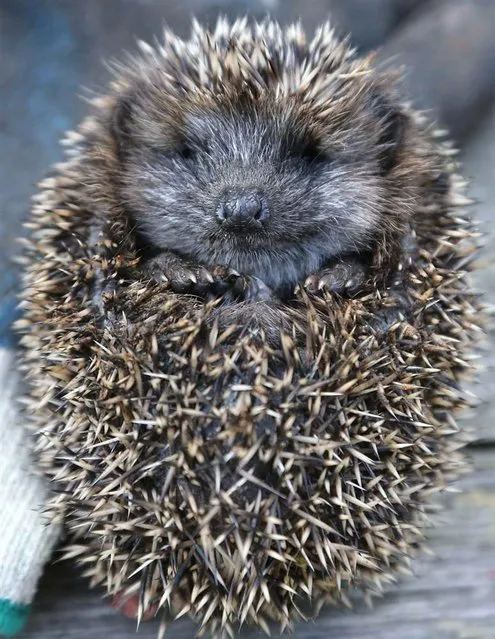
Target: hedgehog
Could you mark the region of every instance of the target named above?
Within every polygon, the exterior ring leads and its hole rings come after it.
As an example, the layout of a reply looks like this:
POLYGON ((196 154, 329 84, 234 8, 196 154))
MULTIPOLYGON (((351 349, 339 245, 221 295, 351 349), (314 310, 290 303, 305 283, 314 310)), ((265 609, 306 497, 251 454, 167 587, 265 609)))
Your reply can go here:
POLYGON ((483 308, 468 279, 477 255, 479 233, 464 209, 469 203, 450 142, 400 96, 398 74, 374 66, 372 57, 362 58, 325 23, 309 40, 299 24, 283 28, 269 19, 261 23, 220 20, 211 32, 195 22, 189 40, 181 40, 166 29, 162 40, 115 65, 109 89, 92 98, 89 116, 65 138, 66 157, 39 186, 29 223, 23 258, 22 317, 18 322, 27 385, 26 409, 36 433, 36 463, 53 485, 50 516, 64 521, 70 539, 65 553, 111 596, 124 592, 139 598, 140 616, 152 608, 163 621, 188 613, 202 632, 232 636, 246 622, 267 630, 273 621, 285 630, 332 602, 347 602, 355 588, 371 596, 397 577, 423 545, 432 496, 450 484, 464 468, 457 416, 469 403, 462 383, 473 375, 472 352, 483 330, 483 308))

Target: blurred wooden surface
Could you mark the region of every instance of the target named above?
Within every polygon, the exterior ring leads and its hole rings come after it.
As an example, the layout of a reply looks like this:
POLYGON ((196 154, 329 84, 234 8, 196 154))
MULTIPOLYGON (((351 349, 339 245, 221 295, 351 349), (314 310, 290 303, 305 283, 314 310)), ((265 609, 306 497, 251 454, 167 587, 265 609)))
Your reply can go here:
MULTIPOLYGON (((385 47, 386 55, 395 54, 412 66, 409 83, 412 92, 423 106, 437 107, 449 121, 455 138, 464 140, 465 175, 474 179, 473 194, 482 201, 477 212, 489 231, 495 220, 495 111, 480 121, 495 91, 495 33, 494 0, 316 0, 312 2, 293 0, 184 0, 180 4, 167 0, 3 0, 0 4, 0 83, 2 90, 0 105, 0 195, 3 204, 0 219, 0 304, 15 286, 15 272, 6 267, 35 183, 52 162, 60 160, 58 137, 77 122, 85 108, 77 96, 80 85, 95 87, 107 77, 100 60, 133 46, 134 36, 149 39, 164 19, 181 33, 186 33, 190 11, 207 20, 220 10, 232 15, 248 10, 261 17, 268 9, 286 21, 300 15, 310 29, 332 9, 341 31, 352 30, 360 48, 374 47, 395 30, 385 47), (457 44, 448 35, 455 32, 460 40, 457 44)), ((481 404, 472 422, 480 442, 471 450, 476 471, 461 482, 464 493, 444 497, 447 508, 430 534, 435 557, 423 557, 414 563, 415 578, 405 578, 370 610, 358 603, 355 613, 331 609, 313 624, 299 624, 294 636, 301 639, 493 639, 495 635, 495 453, 495 356, 493 351, 484 359, 488 369, 482 374, 481 404)), ((90 591, 73 566, 61 564, 49 567, 40 588, 24 639, 124 639, 136 636, 136 625, 111 609, 97 591, 90 591)), ((477 276, 477 285, 486 292, 488 301, 495 302, 495 268, 493 264, 477 276)), ((171 625, 167 638, 193 637, 193 627, 186 621, 171 625)), ((155 638, 158 625, 150 622, 142 625, 137 637, 155 638)), ((495 256, 493 237, 487 244, 487 256, 495 256)), ((259 634, 246 632, 243 637, 255 637, 259 634)))

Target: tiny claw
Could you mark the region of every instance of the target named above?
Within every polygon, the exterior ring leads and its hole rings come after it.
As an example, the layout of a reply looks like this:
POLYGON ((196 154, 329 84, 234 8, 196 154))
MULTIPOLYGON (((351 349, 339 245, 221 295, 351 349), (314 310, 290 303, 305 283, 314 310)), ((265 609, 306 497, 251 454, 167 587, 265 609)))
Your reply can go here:
POLYGON ((214 279, 212 275, 209 271, 205 269, 204 276, 204 278, 207 282, 212 283, 214 282, 214 279))
POLYGON ((308 276, 305 281, 304 284, 304 288, 310 289, 310 290, 314 289, 315 282, 313 276, 308 276))
POLYGON ((359 281, 355 278, 351 278, 347 280, 345 284, 345 288, 350 289, 352 289, 358 286, 359 281))

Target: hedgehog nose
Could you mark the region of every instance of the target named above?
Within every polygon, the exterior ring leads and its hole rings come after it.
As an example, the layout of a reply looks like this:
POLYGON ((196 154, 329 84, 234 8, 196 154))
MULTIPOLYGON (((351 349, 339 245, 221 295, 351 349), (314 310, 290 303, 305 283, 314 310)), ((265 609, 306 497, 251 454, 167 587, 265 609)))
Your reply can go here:
POLYGON ((267 203, 265 198, 257 192, 251 191, 236 192, 230 191, 225 193, 219 206, 216 213, 217 219, 220 223, 231 223, 240 224, 244 223, 260 225, 264 224, 269 218, 269 212, 267 203))

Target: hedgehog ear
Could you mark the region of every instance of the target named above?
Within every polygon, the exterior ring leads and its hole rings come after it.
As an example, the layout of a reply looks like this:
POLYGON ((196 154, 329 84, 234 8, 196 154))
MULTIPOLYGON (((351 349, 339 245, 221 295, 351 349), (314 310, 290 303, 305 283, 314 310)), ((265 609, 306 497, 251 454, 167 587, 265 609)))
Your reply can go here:
POLYGON ((110 127, 112 136, 115 143, 116 151, 119 158, 122 159, 125 154, 126 150, 129 146, 131 138, 131 128, 133 116, 132 99, 128 96, 121 96, 114 108, 111 117, 110 127))
POLYGON ((381 97, 375 101, 375 111, 381 124, 378 142, 378 157, 381 174, 385 175, 389 173, 397 163, 398 156, 404 144, 407 121, 407 117, 397 108, 390 104, 385 98, 381 97))

